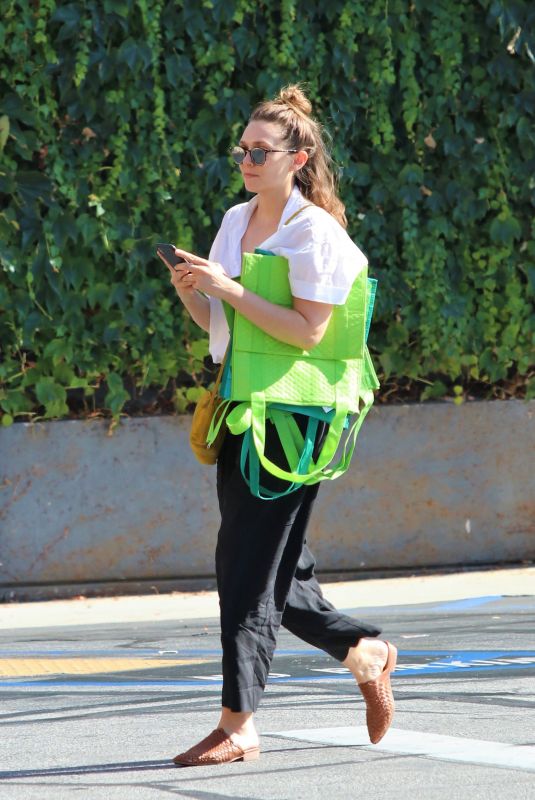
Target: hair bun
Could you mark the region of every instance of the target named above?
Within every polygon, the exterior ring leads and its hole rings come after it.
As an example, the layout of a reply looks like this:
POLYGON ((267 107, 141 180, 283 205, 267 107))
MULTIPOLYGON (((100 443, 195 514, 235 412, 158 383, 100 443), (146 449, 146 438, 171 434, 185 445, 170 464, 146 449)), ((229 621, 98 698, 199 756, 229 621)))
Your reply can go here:
POLYGON ((312 111, 312 105, 298 84, 293 84, 282 88, 275 102, 286 105, 299 114, 306 116, 310 116, 312 111))

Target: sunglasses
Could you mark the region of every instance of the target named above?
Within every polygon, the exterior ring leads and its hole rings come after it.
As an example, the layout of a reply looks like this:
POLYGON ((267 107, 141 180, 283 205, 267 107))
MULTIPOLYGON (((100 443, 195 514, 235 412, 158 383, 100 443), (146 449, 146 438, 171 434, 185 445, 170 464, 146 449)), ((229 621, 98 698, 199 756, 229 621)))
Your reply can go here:
POLYGON ((278 149, 267 149, 259 147, 255 147, 251 149, 239 146, 232 147, 230 153, 236 164, 242 164, 247 153, 249 153, 252 163, 259 166, 264 165, 266 161, 266 153, 276 153, 280 152, 287 153, 295 153, 299 150, 291 149, 280 150, 278 149))

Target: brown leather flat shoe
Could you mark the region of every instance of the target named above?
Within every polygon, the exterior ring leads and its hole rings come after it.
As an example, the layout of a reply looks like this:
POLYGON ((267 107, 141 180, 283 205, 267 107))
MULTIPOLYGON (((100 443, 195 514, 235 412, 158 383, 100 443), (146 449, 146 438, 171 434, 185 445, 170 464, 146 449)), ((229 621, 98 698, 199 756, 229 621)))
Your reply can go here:
POLYGON ((392 722, 395 706, 390 679, 390 675, 395 669, 397 658, 397 648, 387 641, 388 653, 386 663, 380 676, 376 679, 358 684, 366 703, 366 720, 370 741, 375 744, 379 742, 386 733, 392 722))
POLYGON ((218 727, 197 744, 185 752, 174 757, 173 762, 179 766, 197 766, 228 763, 236 761, 245 761, 258 759, 260 751, 258 746, 244 750, 231 739, 224 729, 218 727))

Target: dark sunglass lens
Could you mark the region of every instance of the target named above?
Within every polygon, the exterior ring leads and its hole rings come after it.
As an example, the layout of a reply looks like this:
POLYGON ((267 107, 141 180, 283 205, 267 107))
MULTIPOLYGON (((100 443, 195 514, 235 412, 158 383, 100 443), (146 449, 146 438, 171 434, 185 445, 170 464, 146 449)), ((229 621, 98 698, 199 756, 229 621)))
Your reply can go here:
POLYGON ((236 164, 240 164, 244 161, 245 155, 245 151, 240 147, 234 147, 231 152, 232 158, 236 164))
POLYGON ((266 158, 266 151, 261 148, 253 148, 250 152, 253 163, 257 165, 264 165, 266 158))

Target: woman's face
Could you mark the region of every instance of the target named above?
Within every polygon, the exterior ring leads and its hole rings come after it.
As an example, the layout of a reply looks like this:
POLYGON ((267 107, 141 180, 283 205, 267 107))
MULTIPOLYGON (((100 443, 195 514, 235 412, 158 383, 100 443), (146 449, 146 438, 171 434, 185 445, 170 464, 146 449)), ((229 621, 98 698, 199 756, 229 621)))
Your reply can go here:
MULTIPOLYGON (((257 165, 251 161, 250 153, 247 152, 244 161, 239 166, 247 190, 256 193, 260 191, 284 190, 292 185, 296 170, 305 163, 308 157, 306 150, 297 153, 275 152, 267 152, 264 165, 257 165)), ((249 150, 255 147, 261 147, 268 150, 285 150, 289 147, 283 140, 283 133, 281 128, 277 123, 255 120, 248 124, 241 137, 239 144, 249 150)))

